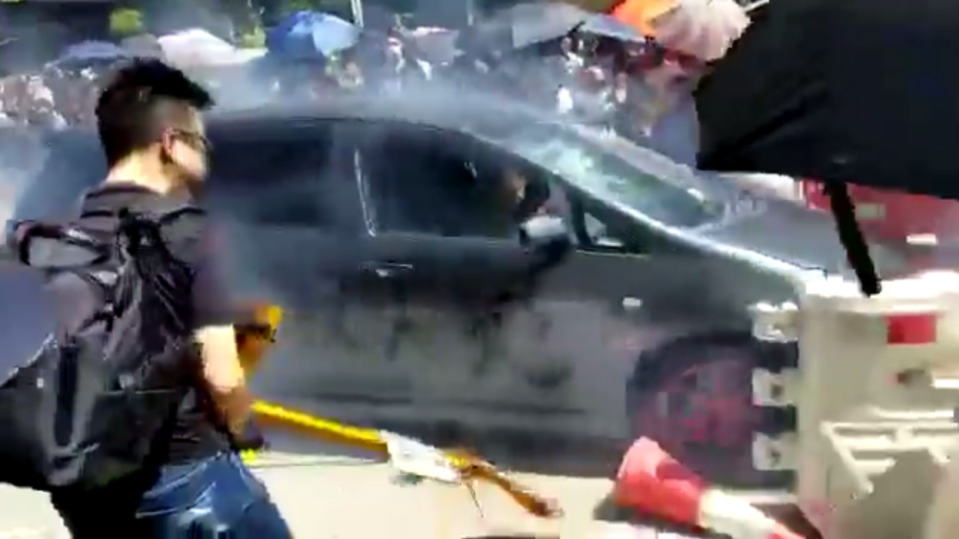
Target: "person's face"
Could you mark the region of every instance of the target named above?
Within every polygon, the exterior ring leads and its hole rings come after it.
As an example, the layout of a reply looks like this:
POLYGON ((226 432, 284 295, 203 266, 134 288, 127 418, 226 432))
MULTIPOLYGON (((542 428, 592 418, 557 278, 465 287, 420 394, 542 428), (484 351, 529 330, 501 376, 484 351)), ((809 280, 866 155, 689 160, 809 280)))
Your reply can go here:
POLYGON ((363 82, 363 77, 362 72, 357 63, 351 62, 346 64, 344 71, 347 85, 352 86, 360 86, 363 82))
POLYGON ((587 79, 594 89, 601 89, 608 86, 608 80, 604 71, 596 66, 587 70, 587 79))
POLYGON ((693 56, 685 53, 668 50, 662 52, 662 60, 659 65, 647 71, 647 74, 652 82, 663 85, 669 85, 673 83, 686 81, 696 77, 702 70, 702 62, 693 56))
POLYGON ((165 129, 160 145, 163 159, 170 170, 185 187, 192 192, 197 192, 206 176, 208 167, 208 155, 210 148, 200 114, 192 108, 187 111, 187 121, 183 123, 181 127, 165 129))
POLYGON ((403 44, 399 40, 394 38, 389 38, 387 45, 387 55, 392 61, 396 61, 400 60, 403 56, 403 44))
POLYGON ((662 64, 653 68, 646 70, 645 75, 646 81, 658 87, 668 87, 676 83, 681 82, 687 79, 688 75, 685 69, 678 64, 671 62, 663 62, 662 64))
POLYGON ((526 188, 527 182, 526 178, 521 174, 514 170, 508 170, 505 174, 504 183, 505 193, 508 198, 512 200, 517 201, 522 199, 526 188))

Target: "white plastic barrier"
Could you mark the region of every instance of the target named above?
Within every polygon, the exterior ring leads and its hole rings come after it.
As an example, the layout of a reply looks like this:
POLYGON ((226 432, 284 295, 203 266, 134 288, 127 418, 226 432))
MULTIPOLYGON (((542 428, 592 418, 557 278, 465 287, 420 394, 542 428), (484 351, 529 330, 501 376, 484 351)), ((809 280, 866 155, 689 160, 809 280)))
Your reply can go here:
POLYGON ((897 539, 922 536, 923 522, 949 451, 959 437, 952 413, 959 401, 959 272, 934 272, 903 280, 886 281, 882 294, 866 299, 855 283, 830 279, 809 285, 798 306, 757 306, 753 311, 756 330, 766 336, 798 340, 800 352, 799 369, 773 373, 759 370, 753 376, 754 402, 760 406, 797 406, 797 433, 779 437, 757 436, 752 448, 757 468, 797 470, 797 496, 804 514, 831 539, 897 539))

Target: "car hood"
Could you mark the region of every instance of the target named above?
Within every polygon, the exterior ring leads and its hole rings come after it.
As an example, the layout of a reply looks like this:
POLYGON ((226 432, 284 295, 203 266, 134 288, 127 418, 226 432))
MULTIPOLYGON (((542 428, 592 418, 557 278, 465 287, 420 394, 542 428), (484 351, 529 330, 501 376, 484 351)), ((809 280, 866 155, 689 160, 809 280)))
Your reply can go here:
MULTIPOLYGON (((848 264, 845 250, 839 239, 832 216, 828 213, 809 209, 791 202, 763 199, 760 208, 741 214, 736 214, 722 223, 700 229, 698 233, 708 240, 734 248, 747 250, 806 269, 820 269, 832 274, 854 275, 848 264)), ((886 278, 907 274, 910 267, 905 253, 880 242, 869 240, 869 246, 871 255, 881 276, 886 278)))

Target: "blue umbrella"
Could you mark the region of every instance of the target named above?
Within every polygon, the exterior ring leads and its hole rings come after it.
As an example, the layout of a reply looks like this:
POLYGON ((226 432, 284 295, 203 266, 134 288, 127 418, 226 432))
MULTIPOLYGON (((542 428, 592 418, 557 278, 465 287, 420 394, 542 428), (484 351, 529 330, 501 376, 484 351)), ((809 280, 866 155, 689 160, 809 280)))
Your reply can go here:
POLYGON ((277 56, 294 59, 313 59, 324 58, 354 45, 359 37, 360 29, 344 19, 332 15, 310 11, 298 11, 289 16, 267 32, 266 39, 267 48, 270 53, 277 56))

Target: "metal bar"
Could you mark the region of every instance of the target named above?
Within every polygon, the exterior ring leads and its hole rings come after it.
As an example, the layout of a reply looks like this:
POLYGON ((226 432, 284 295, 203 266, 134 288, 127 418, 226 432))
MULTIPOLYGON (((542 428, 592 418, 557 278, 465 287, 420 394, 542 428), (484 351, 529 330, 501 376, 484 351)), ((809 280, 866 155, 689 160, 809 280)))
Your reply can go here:
POLYGON ((356 26, 360 27, 364 27, 364 18, 362 0, 350 0, 351 11, 353 18, 353 22, 356 26))
POLYGON ((758 0, 744 5, 743 8, 748 14, 759 9, 767 5, 770 0, 758 0))

